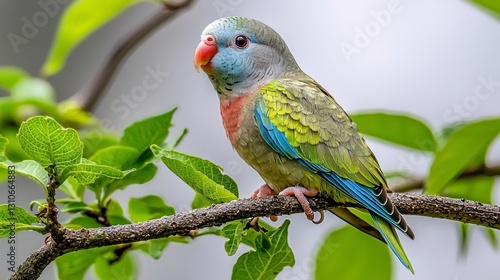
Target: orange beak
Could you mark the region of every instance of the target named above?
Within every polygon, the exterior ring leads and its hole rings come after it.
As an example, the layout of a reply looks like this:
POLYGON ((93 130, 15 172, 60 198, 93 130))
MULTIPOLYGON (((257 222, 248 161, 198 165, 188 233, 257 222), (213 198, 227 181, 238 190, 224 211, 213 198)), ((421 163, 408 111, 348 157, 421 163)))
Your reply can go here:
POLYGON ((207 35, 206 37, 202 38, 195 51, 194 60, 194 65, 197 71, 201 68, 204 72, 209 73, 211 72, 211 63, 212 58, 216 55, 218 51, 217 44, 215 38, 211 35, 207 35))

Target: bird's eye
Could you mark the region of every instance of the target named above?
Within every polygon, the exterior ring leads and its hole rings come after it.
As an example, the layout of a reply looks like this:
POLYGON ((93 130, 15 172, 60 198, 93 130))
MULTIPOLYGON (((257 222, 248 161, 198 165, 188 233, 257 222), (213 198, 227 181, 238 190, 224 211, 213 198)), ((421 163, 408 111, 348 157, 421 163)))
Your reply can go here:
POLYGON ((238 35, 237 37, 236 35, 234 42, 235 40, 235 45, 239 48, 245 48, 248 44, 248 39, 247 37, 242 35, 238 35))

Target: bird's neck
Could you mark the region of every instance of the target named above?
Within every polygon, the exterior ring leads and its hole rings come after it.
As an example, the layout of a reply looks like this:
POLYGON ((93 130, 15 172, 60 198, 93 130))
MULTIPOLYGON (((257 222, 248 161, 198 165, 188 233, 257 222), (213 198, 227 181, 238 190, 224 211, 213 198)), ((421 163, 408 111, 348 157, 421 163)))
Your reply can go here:
POLYGON ((251 94, 242 94, 242 95, 231 97, 227 97, 220 100, 220 110, 224 127, 226 131, 226 134, 234 147, 239 139, 239 129, 241 126, 244 119, 245 114, 248 109, 250 104, 251 94))

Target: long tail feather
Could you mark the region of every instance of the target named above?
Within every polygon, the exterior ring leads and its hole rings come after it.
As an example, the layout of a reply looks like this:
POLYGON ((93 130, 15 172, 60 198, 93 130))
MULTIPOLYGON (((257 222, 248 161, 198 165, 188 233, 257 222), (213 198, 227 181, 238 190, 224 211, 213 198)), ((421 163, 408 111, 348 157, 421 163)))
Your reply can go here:
POLYGON ((382 218, 375 214, 371 212, 370 213, 374 222, 382 236, 392 251, 398 258, 402 264, 414 274, 414 271, 410 262, 404 251, 400 242, 398 236, 395 231, 394 227, 382 218))
POLYGON ((374 237, 382 242, 387 243, 383 237, 380 232, 371 225, 366 222, 362 219, 357 216, 346 208, 330 208, 329 211, 334 214, 341 219, 359 230, 374 237))

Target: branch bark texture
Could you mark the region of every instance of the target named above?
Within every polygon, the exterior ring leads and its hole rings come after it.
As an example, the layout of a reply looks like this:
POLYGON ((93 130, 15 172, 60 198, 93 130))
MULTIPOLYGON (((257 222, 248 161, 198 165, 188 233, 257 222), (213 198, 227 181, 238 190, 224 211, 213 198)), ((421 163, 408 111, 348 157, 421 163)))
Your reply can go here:
MULTIPOLYGON (((237 200, 227 203, 214 205, 210 207, 177 214, 141 223, 80 230, 66 229, 62 238, 55 241, 50 239, 45 245, 30 255, 26 261, 21 264, 10 279, 37 279, 45 268, 59 256, 72 251, 160 238, 175 235, 188 235, 190 231, 220 225, 227 222, 246 218, 275 215, 280 216, 303 212, 302 208, 295 198, 284 196, 274 196, 265 198, 250 198, 237 200)), ((403 214, 417 215, 452 220, 500 229, 500 206, 486 205, 468 200, 406 193, 407 194, 389 193, 390 199, 403 214)), ((312 209, 316 211, 333 207, 357 207, 353 204, 338 203, 330 199, 320 198, 312 198, 310 201, 312 209)))

